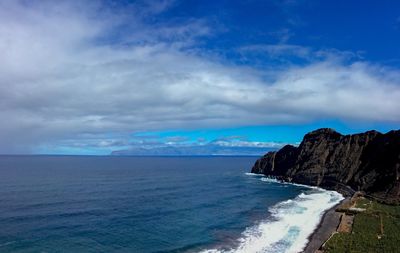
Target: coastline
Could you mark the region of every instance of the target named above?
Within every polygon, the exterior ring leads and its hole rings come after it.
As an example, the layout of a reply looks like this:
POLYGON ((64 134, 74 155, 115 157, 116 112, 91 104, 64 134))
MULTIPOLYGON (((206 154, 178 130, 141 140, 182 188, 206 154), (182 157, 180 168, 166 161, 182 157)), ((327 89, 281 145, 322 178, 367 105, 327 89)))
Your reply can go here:
POLYGON ((248 175, 262 175, 261 181, 264 181, 280 183, 300 186, 310 188, 315 188, 329 191, 333 191, 340 194, 345 197, 338 203, 324 212, 318 224, 313 231, 307 238, 307 242, 305 247, 299 252, 308 253, 317 253, 321 247, 336 231, 339 226, 341 221, 342 213, 340 212, 335 212, 338 207, 351 200, 351 197, 342 193, 338 191, 326 189, 321 187, 308 185, 289 182, 266 176, 262 174, 252 173, 245 173, 248 175))
POLYGON ((306 246, 302 252, 305 253, 315 253, 330 237, 336 230, 340 223, 341 213, 335 211, 337 207, 344 203, 345 201, 349 201, 350 197, 347 197, 331 208, 326 211, 323 215, 320 222, 313 232, 308 238, 308 242, 306 246))

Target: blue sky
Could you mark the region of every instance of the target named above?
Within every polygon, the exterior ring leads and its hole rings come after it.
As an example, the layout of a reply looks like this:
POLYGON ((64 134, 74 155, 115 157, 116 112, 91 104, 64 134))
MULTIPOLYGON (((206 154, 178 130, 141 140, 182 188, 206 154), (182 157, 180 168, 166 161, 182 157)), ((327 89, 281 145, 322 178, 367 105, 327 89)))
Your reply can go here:
POLYGON ((400 3, 396 1, 311 1, 292 0, 282 1, 156 1, 7 1, 0 2, 0 49, 4 52, 0 64, 0 116, 3 120, 0 129, 0 154, 106 154, 119 150, 154 150, 171 147, 181 150, 200 146, 214 151, 220 147, 226 153, 254 152, 259 154, 286 144, 298 144, 305 133, 317 128, 330 127, 347 134, 376 129, 383 132, 400 128, 400 3))
MULTIPOLYGON (((178 18, 195 18, 204 19, 214 24, 222 32, 210 39, 204 40, 204 48, 218 51, 228 55, 235 53, 235 49, 244 45, 255 44, 290 44, 308 47, 315 49, 329 49, 352 52, 358 56, 371 61, 399 65, 398 56, 400 52, 398 45, 400 37, 399 31, 400 27, 399 13, 400 7, 398 1, 382 1, 378 3, 374 1, 292 1, 182 1, 169 11, 160 16, 160 20, 167 22, 172 19, 178 18)), ((235 62, 241 62, 236 54, 229 59, 235 62)), ((266 59, 260 57, 260 61, 266 59)))

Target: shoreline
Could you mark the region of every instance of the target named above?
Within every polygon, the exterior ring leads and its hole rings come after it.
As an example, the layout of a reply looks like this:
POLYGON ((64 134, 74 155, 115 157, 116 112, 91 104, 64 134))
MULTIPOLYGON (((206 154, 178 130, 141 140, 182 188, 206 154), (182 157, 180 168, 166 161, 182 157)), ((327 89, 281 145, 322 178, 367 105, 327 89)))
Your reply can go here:
POLYGON ((261 176, 261 180, 264 181, 282 184, 286 184, 305 187, 307 188, 318 189, 326 191, 330 191, 338 193, 344 197, 336 204, 330 208, 325 210, 322 215, 317 225, 307 237, 306 240, 305 247, 296 252, 314 253, 321 252, 318 251, 321 247, 337 230, 341 222, 342 212, 335 212, 338 207, 351 200, 350 196, 339 191, 330 189, 326 189, 321 187, 301 184, 286 181, 267 176, 263 174, 253 173, 244 173, 247 175, 261 176))
MULTIPOLYGON (((299 252, 306 253, 317 253, 322 246, 337 230, 341 222, 342 212, 336 212, 336 209, 342 204, 351 200, 351 197, 347 196, 334 206, 326 210, 322 216, 318 224, 311 234, 307 238, 307 242, 305 247, 299 252)), ((335 190, 327 189, 321 187, 301 184, 290 182, 269 177, 262 174, 253 173, 249 173, 249 175, 261 175, 265 178, 275 180, 279 183, 294 185, 310 188, 316 188, 329 191, 333 191, 339 193, 343 196, 346 196, 346 195, 335 190)))
POLYGON ((350 197, 347 197, 331 208, 326 211, 323 215, 318 225, 313 232, 308 238, 307 246, 301 251, 304 253, 315 253, 331 236, 337 229, 340 223, 341 213, 335 211, 337 207, 350 199, 350 197))

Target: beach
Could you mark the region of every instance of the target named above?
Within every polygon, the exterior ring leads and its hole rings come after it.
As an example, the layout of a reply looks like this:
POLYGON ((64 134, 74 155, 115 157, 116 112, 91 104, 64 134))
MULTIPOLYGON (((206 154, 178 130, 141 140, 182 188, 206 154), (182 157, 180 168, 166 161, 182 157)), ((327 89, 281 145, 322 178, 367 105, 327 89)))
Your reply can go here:
POLYGON ((308 244, 303 251, 305 253, 313 253, 317 251, 330 237, 334 233, 338 227, 340 223, 341 215, 343 215, 339 212, 335 212, 336 208, 351 198, 347 197, 339 203, 327 211, 323 216, 320 223, 313 233, 310 235, 308 244))

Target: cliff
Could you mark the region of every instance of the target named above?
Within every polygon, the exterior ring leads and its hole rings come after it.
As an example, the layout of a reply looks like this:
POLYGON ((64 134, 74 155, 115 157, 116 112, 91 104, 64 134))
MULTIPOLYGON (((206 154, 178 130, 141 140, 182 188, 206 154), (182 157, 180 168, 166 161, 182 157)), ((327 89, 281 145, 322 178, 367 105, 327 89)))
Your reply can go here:
POLYGON ((323 128, 316 130, 305 135, 303 140, 298 147, 288 145, 277 151, 268 153, 256 161, 252 169, 253 173, 263 174, 287 181, 303 184, 318 186, 323 188, 336 190, 350 187, 354 190, 362 191, 369 195, 387 202, 400 202, 400 130, 392 131, 385 134, 374 131, 351 135, 342 135, 332 129, 323 128))

